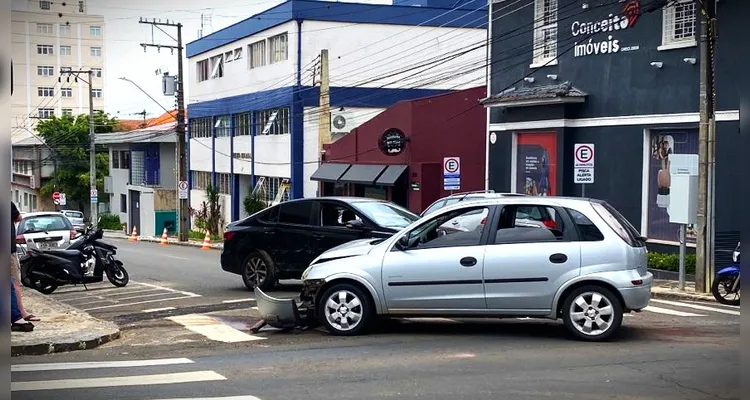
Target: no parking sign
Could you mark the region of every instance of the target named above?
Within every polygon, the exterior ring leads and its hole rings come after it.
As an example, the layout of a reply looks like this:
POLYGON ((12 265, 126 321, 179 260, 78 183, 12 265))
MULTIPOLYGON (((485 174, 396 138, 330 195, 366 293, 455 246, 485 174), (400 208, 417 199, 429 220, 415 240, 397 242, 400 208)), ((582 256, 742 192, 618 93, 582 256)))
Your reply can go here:
POLYGON ((574 183, 581 184, 589 184, 594 183, 594 156, 595 158, 594 144, 575 144, 574 157, 574 183))

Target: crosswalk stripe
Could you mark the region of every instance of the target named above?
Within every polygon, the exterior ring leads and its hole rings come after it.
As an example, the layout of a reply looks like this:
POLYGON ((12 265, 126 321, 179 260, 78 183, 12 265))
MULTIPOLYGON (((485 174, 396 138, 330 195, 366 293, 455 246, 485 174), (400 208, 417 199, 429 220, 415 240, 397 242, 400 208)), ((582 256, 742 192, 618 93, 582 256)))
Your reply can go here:
POLYGON ((190 398, 185 398, 163 399, 153 399, 156 400, 262 400, 256 396, 248 395, 244 396, 240 396, 218 397, 212 397, 190 398))
POLYGON ((11 392, 24 391, 52 390, 67 389, 73 389, 109 387, 135 386, 186 383, 226 380, 227 378, 213 371, 197 371, 193 372, 162 374, 129 376, 115 377, 93 378, 70 379, 39 381, 11 382, 11 392))
POLYGON ((129 368, 136 367, 159 366, 183 364, 190 364, 195 363, 191 360, 186 358, 173 358, 169 359, 160 359, 142 360, 120 361, 90 362, 54 363, 21 364, 11 365, 11 372, 27 372, 42 371, 65 370, 93 369, 106 368, 129 368))
POLYGON ((716 312, 730 315, 741 316, 740 312, 726 309, 717 308, 704 306, 695 304, 678 302, 674 301, 657 299, 651 299, 652 303, 653 302, 669 305, 691 308, 699 310, 716 312))
POLYGON ((211 340, 229 343, 250 341, 259 340, 264 340, 267 338, 251 335, 238 330, 206 315, 194 314, 185 315, 169 317, 167 319, 180 324, 192 331, 200 334, 211 340))
POLYGON ((679 311, 663 308, 652 306, 648 306, 642 310, 647 311, 658 313, 677 316, 688 317, 700 317, 705 315, 691 313, 679 311))
POLYGON ((223 300, 222 303, 230 304, 234 303, 247 302, 255 301, 255 299, 253 298, 245 298, 241 299, 237 299, 223 300))

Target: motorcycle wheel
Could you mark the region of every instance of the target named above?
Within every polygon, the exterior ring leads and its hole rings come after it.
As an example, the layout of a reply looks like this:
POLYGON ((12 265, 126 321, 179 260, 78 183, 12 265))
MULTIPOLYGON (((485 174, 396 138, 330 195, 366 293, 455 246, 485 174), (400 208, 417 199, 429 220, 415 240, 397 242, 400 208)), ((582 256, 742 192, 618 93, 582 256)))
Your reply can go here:
POLYGON ((107 277, 111 284, 117 287, 123 287, 127 285, 129 281, 129 276, 126 270, 125 270, 121 261, 115 261, 114 265, 111 269, 107 269, 106 273, 107 277))
POLYGON ((51 283, 45 280, 39 280, 31 282, 34 289, 38 291, 43 294, 48 295, 54 292, 59 286, 55 283, 51 283))
POLYGON ((727 305, 740 306, 740 291, 739 284, 736 292, 731 292, 730 289, 734 283, 735 279, 739 279, 739 276, 735 277, 731 276, 717 276, 712 285, 712 294, 719 303, 727 305), (721 294, 722 288, 725 294, 721 294))

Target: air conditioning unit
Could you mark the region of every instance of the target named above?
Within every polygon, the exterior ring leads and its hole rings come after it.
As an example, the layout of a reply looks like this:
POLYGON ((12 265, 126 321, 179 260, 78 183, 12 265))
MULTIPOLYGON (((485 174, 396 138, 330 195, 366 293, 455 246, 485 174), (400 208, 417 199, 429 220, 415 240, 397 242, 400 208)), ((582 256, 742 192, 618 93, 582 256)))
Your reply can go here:
POLYGON ((331 124, 330 129, 331 133, 349 133, 353 128, 353 127, 347 112, 345 111, 335 111, 331 113, 331 124))

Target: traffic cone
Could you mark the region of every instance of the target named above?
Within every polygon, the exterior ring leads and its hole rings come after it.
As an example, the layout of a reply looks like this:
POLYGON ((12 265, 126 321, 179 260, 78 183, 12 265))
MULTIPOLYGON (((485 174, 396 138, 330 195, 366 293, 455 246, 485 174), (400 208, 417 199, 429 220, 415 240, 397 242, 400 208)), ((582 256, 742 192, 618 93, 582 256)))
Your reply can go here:
POLYGON ((167 228, 164 228, 160 243, 162 245, 167 245, 168 243, 168 237, 167 228))
POLYGON ((132 232, 131 237, 130 235, 129 241, 134 242, 135 242, 138 240, 137 233, 137 228, 138 227, 134 226, 132 232))
POLYGON ((212 248, 211 245, 211 241, 209 233, 207 232, 204 239, 202 247, 202 250, 209 250, 212 248))

